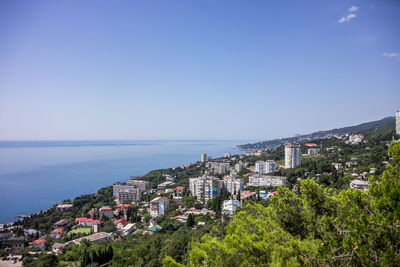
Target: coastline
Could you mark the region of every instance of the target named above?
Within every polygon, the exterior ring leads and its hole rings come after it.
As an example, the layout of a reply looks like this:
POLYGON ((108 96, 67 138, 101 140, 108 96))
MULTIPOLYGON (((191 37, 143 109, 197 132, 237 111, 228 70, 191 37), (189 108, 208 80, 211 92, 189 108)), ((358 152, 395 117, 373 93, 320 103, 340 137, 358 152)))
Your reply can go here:
MULTIPOLYGON (((100 188, 111 185, 116 182, 127 180, 132 176, 138 176, 153 170, 170 168, 199 160, 201 153, 206 152, 213 156, 221 156, 227 152, 241 152, 233 147, 239 142, 224 141, 220 142, 212 142, 207 140, 195 142, 191 141, 173 142, 165 142, 160 145, 104 147, 56 147, 0 148, 0 158, 2 153, 29 152, 29 157, 35 158, 36 154, 44 150, 51 156, 55 153, 63 153, 69 156, 73 153, 83 152, 91 157, 93 153, 111 153, 122 156, 90 161, 54 165, 30 170, 20 173, 4 173, 5 169, 3 167, 3 174, 0 173, 0 185, 4 188, 9 188, 0 198, 5 205, 5 209, 2 209, 1 224, 9 224, 19 220, 16 216, 21 215, 31 216, 55 206, 44 202, 59 202, 66 199, 73 199, 83 194, 94 193, 100 188), (15 198, 15 194, 20 194, 20 182, 31 185, 24 193, 24 199, 15 198), (47 189, 43 189, 42 185, 46 185, 47 189), (23 210, 31 210, 29 213, 23 210)), ((43 163, 49 158, 41 156, 43 163)))

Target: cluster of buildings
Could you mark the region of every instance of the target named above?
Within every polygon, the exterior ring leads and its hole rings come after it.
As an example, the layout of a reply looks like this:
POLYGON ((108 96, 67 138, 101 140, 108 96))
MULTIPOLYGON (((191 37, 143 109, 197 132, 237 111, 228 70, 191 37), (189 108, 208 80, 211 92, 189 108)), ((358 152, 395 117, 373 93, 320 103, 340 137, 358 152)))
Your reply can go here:
POLYGON ((130 179, 130 180, 124 183, 117 183, 113 185, 113 197, 116 199, 117 203, 123 203, 127 201, 133 202, 138 201, 139 201, 143 193, 149 191, 149 184, 147 181, 132 179, 130 179))
POLYGON ((189 179, 189 189, 191 192, 193 197, 195 197, 199 202, 203 204, 207 203, 207 201, 220 195, 220 193, 225 187, 228 192, 232 194, 244 191, 244 182, 242 179, 238 179, 231 176, 223 179, 219 179, 213 176, 202 175, 202 177, 192 178, 189 179))
POLYGON ((362 142, 363 142, 364 138, 365 137, 361 134, 352 134, 348 136, 348 141, 345 142, 348 144, 358 144, 362 142))
POLYGON ((210 169, 215 173, 220 174, 224 174, 228 172, 229 172, 230 166, 230 162, 228 161, 210 161, 206 163, 206 167, 210 169))

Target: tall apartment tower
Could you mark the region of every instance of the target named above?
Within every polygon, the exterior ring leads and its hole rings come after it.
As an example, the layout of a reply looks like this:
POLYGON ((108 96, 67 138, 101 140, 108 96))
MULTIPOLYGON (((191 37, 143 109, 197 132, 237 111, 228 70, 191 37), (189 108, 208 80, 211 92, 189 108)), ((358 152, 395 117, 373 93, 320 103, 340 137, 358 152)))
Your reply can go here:
POLYGON ((207 155, 207 153, 203 153, 202 155, 201 153, 201 162, 206 162, 208 158, 207 155))
POLYGON ((301 162, 301 148, 299 144, 286 144, 285 147, 285 167, 286 169, 290 168, 294 168, 300 166, 301 162))
POLYGON ((400 135, 400 110, 397 110, 396 113, 396 134, 400 135))
POLYGON ((202 176, 204 177, 193 178, 189 178, 189 188, 191 192, 193 197, 196 197, 198 201, 204 204, 206 204, 208 200, 209 200, 219 195, 220 190, 223 186, 223 181, 216 178, 212 176, 202 176))

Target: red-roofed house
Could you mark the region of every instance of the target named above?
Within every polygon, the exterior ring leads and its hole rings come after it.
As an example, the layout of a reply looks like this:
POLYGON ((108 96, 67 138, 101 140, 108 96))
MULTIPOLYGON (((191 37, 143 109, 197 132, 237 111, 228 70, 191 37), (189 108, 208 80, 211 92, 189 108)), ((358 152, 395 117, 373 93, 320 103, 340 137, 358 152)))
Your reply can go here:
POLYGON ((102 206, 104 207, 101 207, 99 211, 99 215, 100 219, 104 217, 102 216, 105 216, 111 219, 112 218, 114 217, 114 213, 112 208, 107 206, 102 206))
POLYGON ((61 238, 62 234, 64 233, 64 229, 60 228, 58 228, 54 230, 51 233, 51 237, 54 238, 58 239, 61 238))
POLYGON ((46 240, 43 238, 41 238, 36 240, 32 242, 31 241, 31 246, 34 247, 36 247, 43 251, 45 248, 45 244, 46 240))
POLYGON ((130 204, 118 204, 117 206, 117 210, 122 210, 120 209, 126 210, 132 205, 130 204))
POLYGON ((122 229, 126 224, 128 222, 124 219, 121 219, 114 221, 114 223, 118 229, 122 229))
POLYGON ((318 145, 315 143, 305 143, 304 145, 308 147, 315 147, 318 145))

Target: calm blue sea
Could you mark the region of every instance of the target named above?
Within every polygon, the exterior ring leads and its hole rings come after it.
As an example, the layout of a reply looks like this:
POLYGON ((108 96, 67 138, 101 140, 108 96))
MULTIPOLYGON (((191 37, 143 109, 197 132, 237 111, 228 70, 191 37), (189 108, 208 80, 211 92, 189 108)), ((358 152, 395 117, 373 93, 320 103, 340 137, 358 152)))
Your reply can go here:
POLYGON ((128 180, 130 176, 142 175, 153 169, 168 168, 200 160, 201 153, 206 152, 212 157, 220 157, 227 152, 238 154, 239 151, 234 150, 232 146, 249 142, 249 140, 237 140, 233 141, 38 141, 0 141, 0 224, 12 222, 19 215, 27 215, 50 207, 53 201, 58 201, 69 198, 71 199, 82 194, 95 192, 101 187, 113 184, 118 181, 128 180))

